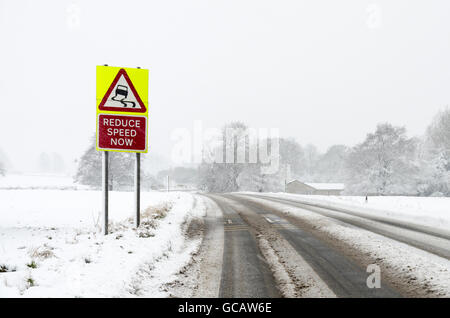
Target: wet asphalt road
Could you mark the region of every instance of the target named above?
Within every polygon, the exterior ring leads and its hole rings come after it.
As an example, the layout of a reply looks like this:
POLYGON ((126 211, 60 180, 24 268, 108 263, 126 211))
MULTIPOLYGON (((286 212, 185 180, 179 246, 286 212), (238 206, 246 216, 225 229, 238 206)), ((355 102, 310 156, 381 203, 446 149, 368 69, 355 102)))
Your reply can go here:
POLYGON ((373 232, 426 251, 450 260, 450 232, 446 232, 442 230, 432 229, 426 226, 422 226, 401 221, 393 220, 378 216, 370 216, 340 208, 332 208, 321 205, 309 204, 302 203, 293 200, 261 196, 266 200, 289 205, 295 207, 305 209, 324 216, 329 217, 347 224, 373 232))
POLYGON ((232 297, 237 298, 250 298, 254 297, 263 298, 276 298, 281 296, 268 265, 258 249, 256 241, 249 230, 249 228, 236 211, 222 202, 216 201, 223 213, 224 229, 224 245, 223 264, 221 282, 219 297, 224 298, 232 297))
POLYGON ((240 196, 225 195, 221 196, 210 196, 218 205, 223 213, 224 230, 225 234, 222 275, 219 297, 282 297, 278 289, 269 267, 258 248, 257 242, 251 230, 251 225, 247 224, 239 215, 239 209, 236 205, 232 206, 225 201, 217 198, 221 197, 238 203, 266 220, 268 225, 279 232, 303 258, 335 294, 339 297, 400 297, 400 294, 389 286, 382 284, 381 288, 368 289, 366 282, 368 275, 365 268, 359 266, 324 242, 277 215, 273 214, 271 209, 247 200, 240 196))

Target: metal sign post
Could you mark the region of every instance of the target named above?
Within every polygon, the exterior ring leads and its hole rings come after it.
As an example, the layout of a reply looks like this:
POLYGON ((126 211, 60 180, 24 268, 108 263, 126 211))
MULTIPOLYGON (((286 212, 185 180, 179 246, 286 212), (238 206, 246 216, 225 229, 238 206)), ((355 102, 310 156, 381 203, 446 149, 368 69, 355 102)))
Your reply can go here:
POLYGON ((134 175, 135 181, 135 216, 134 220, 136 229, 140 224, 140 153, 136 153, 135 172, 135 177, 134 175))
POLYGON ((104 220, 103 229, 104 235, 108 235, 108 174, 109 170, 108 163, 108 153, 107 151, 103 151, 102 172, 102 198, 103 220, 104 220))
POLYGON ((167 192, 171 191, 170 190, 170 178, 168 174, 167 176, 167 192))

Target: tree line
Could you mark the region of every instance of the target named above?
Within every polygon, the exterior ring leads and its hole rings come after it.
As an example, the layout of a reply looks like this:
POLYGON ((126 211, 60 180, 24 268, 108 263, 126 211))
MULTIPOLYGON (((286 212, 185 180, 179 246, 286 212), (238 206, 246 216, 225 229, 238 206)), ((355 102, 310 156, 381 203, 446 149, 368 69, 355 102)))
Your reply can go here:
MULTIPOLYGON (((276 174, 263 175, 260 170, 261 163, 203 163, 199 166, 198 187, 206 191, 213 192, 248 191, 283 191, 285 182, 294 179, 306 182, 345 182, 345 194, 366 195, 408 195, 431 196, 450 196, 450 109, 447 107, 436 115, 422 137, 408 137, 404 127, 399 127, 386 123, 379 123, 374 132, 368 133, 364 141, 352 147, 341 145, 333 145, 324 153, 320 153, 314 145, 303 146, 293 138, 279 138, 279 170, 276 174)), ((245 138, 248 127, 244 123, 236 122, 224 126, 223 131, 230 127, 236 130, 233 142, 238 143, 240 138, 245 138)))
MULTIPOLYGON (((431 196, 450 196, 450 110, 448 106, 437 114, 429 125, 424 135, 420 137, 408 137, 406 129, 386 123, 379 123, 374 131, 367 134, 363 141, 351 147, 344 145, 333 145, 324 153, 320 153, 314 145, 302 145, 293 138, 276 138, 277 148, 273 147, 275 140, 271 139, 253 141, 249 139, 248 126, 241 122, 235 122, 225 125, 222 130, 222 144, 219 146, 224 159, 227 146, 233 148, 233 162, 205 160, 195 168, 178 167, 162 170, 154 176, 144 171, 141 177, 143 189, 160 189, 164 187, 164 180, 168 174, 173 181, 182 184, 196 185, 200 190, 212 192, 251 191, 261 192, 284 191, 286 182, 296 179, 305 182, 334 182, 345 183, 345 194, 362 195, 408 195, 431 196), (255 141, 258 149, 266 142, 268 146, 267 152, 277 151, 278 169, 274 173, 266 174, 262 168, 267 165, 260 157, 259 150, 255 162, 241 162, 237 160, 239 144, 245 148, 244 154, 248 158, 255 141), (232 134, 227 136, 227 129, 231 129, 232 134)), ((134 154, 113 152, 110 157, 110 188, 120 190, 132 189, 133 181, 134 154)), ((99 188, 101 181, 101 153, 95 150, 95 136, 89 147, 79 160, 75 181, 84 184, 99 188)), ((211 155, 215 149, 205 148, 204 159, 211 155)))

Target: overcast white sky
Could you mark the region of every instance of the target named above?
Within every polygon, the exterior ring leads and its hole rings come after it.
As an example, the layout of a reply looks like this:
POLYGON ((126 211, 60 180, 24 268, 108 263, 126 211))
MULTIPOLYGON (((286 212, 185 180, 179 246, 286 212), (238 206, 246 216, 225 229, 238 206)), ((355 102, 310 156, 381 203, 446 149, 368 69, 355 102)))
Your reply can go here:
POLYGON ((68 162, 82 153, 95 129, 95 66, 106 63, 115 66, 141 67, 150 69, 149 155, 155 152, 169 156, 171 149, 170 133, 176 127, 192 128, 194 120, 201 119, 205 127, 220 127, 227 121, 241 120, 254 127, 278 127, 282 136, 295 136, 302 144, 314 143, 322 150, 335 143, 352 145, 363 140, 366 133, 373 130, 378 122, 386 121, 406 126, 410 135, 421 135, 435 113, 450 103, 450 1, 433 1, 391 0, 387 1, 341 0, 278 1, 246 0, 188 1, 34 1, 0 0, 0 148, 6 152, 17 168, 33 163, 41 151, 60 152, 68 162))

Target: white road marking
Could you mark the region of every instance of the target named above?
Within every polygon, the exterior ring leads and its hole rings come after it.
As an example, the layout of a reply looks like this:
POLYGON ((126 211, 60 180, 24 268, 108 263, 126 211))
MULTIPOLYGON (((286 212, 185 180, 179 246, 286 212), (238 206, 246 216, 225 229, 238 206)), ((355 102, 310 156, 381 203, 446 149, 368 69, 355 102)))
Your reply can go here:
POLYGON ((274 221, 273 221, 269 218, 267 217, 263 217, 270 223, 274 223, 274 221))

